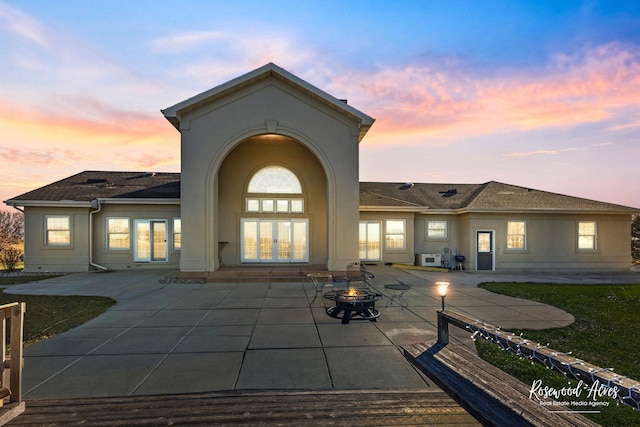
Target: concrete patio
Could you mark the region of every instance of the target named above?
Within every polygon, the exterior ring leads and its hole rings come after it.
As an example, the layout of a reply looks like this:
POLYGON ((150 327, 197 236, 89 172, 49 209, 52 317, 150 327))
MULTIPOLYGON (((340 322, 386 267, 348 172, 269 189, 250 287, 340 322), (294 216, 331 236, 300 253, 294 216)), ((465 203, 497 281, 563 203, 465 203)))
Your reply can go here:
MULTIPOLYGON (((100 295, 114 298, 118 303, 104 314, 66 333, 26 348, 23 391, 25 400, 41 399, 147 395, 232 390, 315 390, 428 389, 436 387, 406 361, 397 346, 431 340, 436 334, 436 313, 441 303, 433 284, 442 279, 451 283, 446 302, 448 307, 467 315, 507 328, 525 327, 539 329, 567 326, 574 318, 561 310, 543 304, 494 294, 477 288, 478 283, 489 281, 524 281, 570 283, 640 283, 640 274, 631 272, 622 274, 575 273, 553 274, 517 274, 450 272, 446 273, 373 266, 368 269, 376 275, 371 285, 380 293, 387 295, 376 304, 382 313, 376 322, 360 320, 344 324, 326 314, 324 307, 333 304, 320 296, 310 305, 316 293, 311 283, 163 283, 162 279, 176 274, 166 270, 136 270, 74 274, 12 287, 6 291, 18 294, 58 295, 100 295), (409 306, 403 309, 395 303, 386 308, 388 292, 384 284, 407 283, 412 287, 404 296, 409 306)), ((451 330, 457 342, 472 347, 470 335, 463 331, 451 330)))

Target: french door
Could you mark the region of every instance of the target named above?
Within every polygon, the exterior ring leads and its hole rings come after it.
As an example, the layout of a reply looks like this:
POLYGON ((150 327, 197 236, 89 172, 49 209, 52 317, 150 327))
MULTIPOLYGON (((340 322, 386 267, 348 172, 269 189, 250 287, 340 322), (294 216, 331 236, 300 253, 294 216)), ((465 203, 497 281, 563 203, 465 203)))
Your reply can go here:
POLYGON ((309 258, 308 231, 309 219, 250 219, 246 218, 241 220, 241 240, 242 244, 241 253, 241 261, 248 263, 275 263, 308 262, 309 258))
POLYGON ((134 246, 134 261, 139 262, 166 262, 168 258, 167 231, 167 222, 164 220, 134 220, 135 243, 134 246))
POLYGON ((359 224, 359 256, 360 260, 375 261, 381 261, 381 221, 361 221, 359 224))

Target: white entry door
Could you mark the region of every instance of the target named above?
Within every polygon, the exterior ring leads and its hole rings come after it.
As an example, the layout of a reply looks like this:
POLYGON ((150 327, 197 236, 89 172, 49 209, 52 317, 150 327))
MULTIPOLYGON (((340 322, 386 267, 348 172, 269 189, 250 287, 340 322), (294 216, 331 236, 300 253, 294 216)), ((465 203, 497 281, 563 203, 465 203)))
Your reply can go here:
POLYGON ((167 224, 165 220, 134 220, 135 239, 134 256, 134 261, 139 262, 166 262, 168 258, 167 233, 167 224))
POLYGON ((309 257, 308 244, 308 219, 245 219, 241 220, 241 240, 242 244, 241 253, 241 262, 275 263, 308 262, 309 257))

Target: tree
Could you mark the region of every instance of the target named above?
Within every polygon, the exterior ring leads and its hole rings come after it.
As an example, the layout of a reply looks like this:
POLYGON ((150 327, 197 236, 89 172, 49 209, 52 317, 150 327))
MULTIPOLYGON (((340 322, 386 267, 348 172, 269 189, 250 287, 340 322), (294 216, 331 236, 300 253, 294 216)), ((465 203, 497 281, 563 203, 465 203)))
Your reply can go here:
POLYGON ((18 247, 23 240, 24 220, 23 213, 0 211, 0 261, 8 271, 14 271, 22 253, 22 249, 18 247))
POLYGON ((634 263, 640 263, 640 215, 632 215, 631 230, 631 252, 632 258, 634 263))

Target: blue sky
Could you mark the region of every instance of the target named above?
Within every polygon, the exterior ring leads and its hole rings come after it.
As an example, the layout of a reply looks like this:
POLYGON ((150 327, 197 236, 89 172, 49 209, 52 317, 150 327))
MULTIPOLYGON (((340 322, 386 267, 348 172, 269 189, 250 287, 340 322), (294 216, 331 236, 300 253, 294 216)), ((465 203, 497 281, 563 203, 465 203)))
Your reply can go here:
POLYGON ((0 79, 0 149, 4 153, 0 173, 1 201, 83 170, 134 170, 179 171, 179 135, 158 111, 271 61, 377 119, 361 146, 361 181, 479 183, 492 180, 640 208, 640 1, 228 1, 0 1, 0 79))

